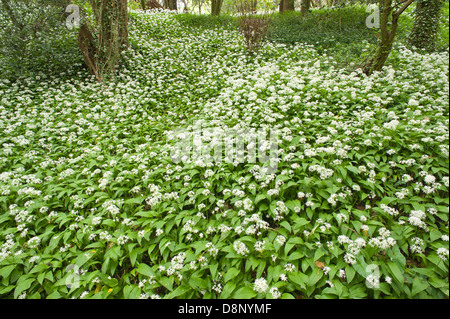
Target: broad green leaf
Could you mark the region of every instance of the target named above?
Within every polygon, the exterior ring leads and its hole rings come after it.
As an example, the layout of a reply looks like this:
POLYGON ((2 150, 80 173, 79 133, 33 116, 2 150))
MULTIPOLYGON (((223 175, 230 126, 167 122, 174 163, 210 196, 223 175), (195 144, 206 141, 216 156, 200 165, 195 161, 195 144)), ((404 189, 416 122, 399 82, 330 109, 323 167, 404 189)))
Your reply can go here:
POLYGON ((393 275, 394 279, 396 279, 402 286, 404 283, 404 278, 402 270, 400 269, 398 265, 392 262, 388 262, 387 264, 391 274, 393 275))
POLYGON ((30 288, 31 284, 35 281, 35 278, 26 278, 28 279, 21 280, 19 279, 18 283, 14 291, 14 299, 18 299, 17 298, 21 293, 30 288))
POLYGON ((220 298, 225 299, 227 299, 232 293, 236 287, 236 285, 234 282, 230 281, 225 284, 222 291, 220 295, 220 298))
POLYGON ((140 263, 136 269, 136 271, 143 275, 147 276, 148 277, 154 276, 154 273, 148 265, 144 263, 140 263))
POLYGON ((422 291, 428 288, 429 286, 429 284, 425 281, 420 278, 421 277, 416 277, 413 282, 412 289, 411 293, 413 297, 420 293, 422 291))
POLYGON ((233 293, 232 298, 235 299, 250 299, 256 297, 257 293, 254 290, 247 286, 245 286, 238 289, 233 293))
POLYGON ((224 277, 224 281, 225 283, 236 277, 240 272, 240 270, 236 268, 231 268, 225 273, 224 277))

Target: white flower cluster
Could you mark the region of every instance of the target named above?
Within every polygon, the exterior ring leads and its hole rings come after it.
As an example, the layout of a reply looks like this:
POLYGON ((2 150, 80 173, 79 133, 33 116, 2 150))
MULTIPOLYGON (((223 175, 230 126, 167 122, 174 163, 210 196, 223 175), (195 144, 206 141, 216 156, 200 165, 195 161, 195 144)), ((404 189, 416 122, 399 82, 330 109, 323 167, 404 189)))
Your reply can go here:
POLYGON ((426 219, 426 213, 421 210, 412 210, 410 213, 408 220, 409 223, 413 226, 415 226, 423 229, 426 230, 428 229, 427 225, 424 221, 425 217, 426 219))
POLYGON ((249 251, 246 245, 242 242, 238 240, 234 242, 233 247, 237 254, 245 256, 249 253, 249 251))
POLYGON ((389 214, 389 215, 394 217, 398 215, 399 213, 400 212, 396 209, 388 206, 384 204, 380 204, 380 208, 385 212, 389 214))
POLYGON ((183 268, 184 264, 183 264, 186 257, 186 253, 182 252, 173 257, 171 260, 171 265, 167 270, 167 275, 170 276, 177 272, 177 275, 182 268, 183 268))
POLYGON ((372 247, 376 247, 381 250, 385 250, 394 247, 397 243, 397 241, 392 237, 390 237, 390 231, 385 228, 380 228, 379 231, 380 236, 371 238, 368 243, 368 245, 372 247))
POLYGON ((353 265, 357 262, 356 257, 366 245, 366 241, 362 238, 358 238, 354 240, 352 240, 348 237, 344 235, 340 235, 339 234, 338 239, 339 244, 343 245, 345 244, 347 245, 346 249, 346 253, 344 256, 344 261, 349 264, 353 265))
POLYGON ((313 172, 317 172, 322 180, 327 179, 333 176, 334 172, 332 169, 328 169, 322 166, 315 164, 308 167, 309 171, 313 172))

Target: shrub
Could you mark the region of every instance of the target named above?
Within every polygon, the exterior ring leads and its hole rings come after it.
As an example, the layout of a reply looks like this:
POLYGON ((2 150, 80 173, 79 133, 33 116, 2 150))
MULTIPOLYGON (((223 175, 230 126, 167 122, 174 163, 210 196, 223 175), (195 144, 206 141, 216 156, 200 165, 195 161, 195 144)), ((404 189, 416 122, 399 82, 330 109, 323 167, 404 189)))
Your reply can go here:
POLYGON ((65 28, 63 19, 64 7, 58 2, 48 5, 46 1, 31 2, 27 1, 9 2, 11 11, 0 9, 0 72, 11 79, 32 74, 38 72, 42 72, 55 74, 80 69, 83 61, 77 45, 75 31, 71 31, 65 28))

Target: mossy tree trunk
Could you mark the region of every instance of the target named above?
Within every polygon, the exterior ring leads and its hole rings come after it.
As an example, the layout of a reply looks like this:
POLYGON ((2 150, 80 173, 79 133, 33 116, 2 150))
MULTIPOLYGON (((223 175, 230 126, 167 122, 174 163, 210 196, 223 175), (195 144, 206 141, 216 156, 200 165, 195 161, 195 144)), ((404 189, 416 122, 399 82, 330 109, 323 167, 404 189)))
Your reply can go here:
POLYGON ((439 27, 439 19, 443 0, 417 0, 417 4, 415 12, 415 16, 414 25, 410 35, 409 36, 409 43, 415 47, 430 52, 435 50, 436 41, 436 37, 439 27))
POLYGON ((126 49, 129 47, 128 38, 128 0, 117 0, 119 1, 118 6, 118 16, 119 44, 122 49, 126 49))

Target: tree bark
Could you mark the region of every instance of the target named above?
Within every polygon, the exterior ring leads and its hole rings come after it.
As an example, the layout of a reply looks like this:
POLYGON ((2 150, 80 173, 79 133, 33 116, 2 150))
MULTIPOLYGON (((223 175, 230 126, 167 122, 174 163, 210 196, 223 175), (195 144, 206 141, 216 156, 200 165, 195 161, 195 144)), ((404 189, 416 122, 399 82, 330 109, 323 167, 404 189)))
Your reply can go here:
POLYGON ((97 49, 93 36, 88 26, 84 22, 80 27, 77 38, 78 40, 79 47, 82 53, 85 63, 89 70, 92 75, 96 75, 97 71, 97 63, 96 59, 97 49))
POLYGON ((119 31, 118 29, 119 37, 119 45, 120 45, 122 49, 127 48, 129 47, 128 38, 128 0, 118 0, 119 2, 118 11, 119 9, 118 16, 118 24, 119 31))
POLYGON ((309 13, 309 11, 311 4, 311 0, 302 0, 301 7, 301 14, 305 16, 309 13))
POLYGON ((281 0, 279 6, 279 12, 282 13, 286 11, 294 11, 295 9, 295 1, 293 0, 281 0))
POLYGON ((167 9, 177 11, 177 0, 164 0, 164 7, 167 9))
POLYGON ((223 2, 223 0, 211 0, 211 14, 212 16, 216 16, 220 14, 223 2))
POLYGON ((164 7, 156 0, 148 0, 146 3, 146 7, 150 9, 164 9, 164 7))
POLYGON ((101 82, 105 76, 114 72, 118 64, 122 50, 128 48, 128 17, 127 4, 128 0, 89 0, 96 20, 98 34, 94 37, 87 24, 83 24, 79 31, 78 40, 85 62, 91 73, 96 76, 97 80, 101 82))
POLYGON ((398 20, 400 16, 414 0, 403 0, 396 8, 393 4, 393 0, 381 0, 381 6, 380 33, 380 38, 378 47, 376 52, 374 55, 364 67, 364 72, 369 75, 376 71, 381 71, 392 49, 392 47, 396 34, 398 26, 398 20), (389 21, 391 25, 389 30, 389 21))
POLYGON ((409 36, 409 43, 419 49, 423 49, 429 52, 435 50, 436 38, 439 28, 439 20, 442 4, 442 0, 421 0, 417 2, 415 13, 414 25, 410 35, 409 36))

